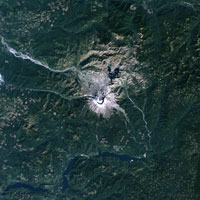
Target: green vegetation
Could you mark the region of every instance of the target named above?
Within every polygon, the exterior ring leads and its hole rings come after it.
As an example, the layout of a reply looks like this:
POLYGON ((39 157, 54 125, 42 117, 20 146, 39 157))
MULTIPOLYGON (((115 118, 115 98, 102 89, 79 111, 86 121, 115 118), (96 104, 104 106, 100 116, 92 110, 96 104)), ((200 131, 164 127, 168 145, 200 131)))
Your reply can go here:
POLYGON ((77 74, 71 71, 60 73, 53 72, 29 61, 14 57, 1 43, 0 48, 0 73, 6 83, 0 84, 0 195, 8 186, 18 183, 24 183, 37 188, 47 189, 49 192, 39 192, 23 187, 7 189, 10 193, 0 197, 0 199, 13 199, 15 194, 19 200, 24 199, 23 195, 30 199, 75 200, 153 200, 157 199, 170 200, 200 199, 200 136, 199 132, 200 110, 200 67, 200 4, 198 0, 172 0, 168 1, 156 0, 146 1, 134 0, 36 0, 32 1, 24 0, 0 0, 0 33, 8 44, 14 49, 42 62, 53 69, 62 70, 74 66, 83 73, 90 73, 107 72, 107 62, 113 66, 121 61, 123 65, 120 69, 120 78, 116 79, 111 87, 116 96, 118 104, 125 110, 131 123, 126 123, 122 114, 115 113, 109 120, 100 117, 88 110, 87 101, 82 96, 81 84, 77 74), (64 180, 69 184, 64 188, 64 180), (131 159, 144 156, 144 159, 131 159), (110 154, 103 154, 99 152, 109 152, 110 154))

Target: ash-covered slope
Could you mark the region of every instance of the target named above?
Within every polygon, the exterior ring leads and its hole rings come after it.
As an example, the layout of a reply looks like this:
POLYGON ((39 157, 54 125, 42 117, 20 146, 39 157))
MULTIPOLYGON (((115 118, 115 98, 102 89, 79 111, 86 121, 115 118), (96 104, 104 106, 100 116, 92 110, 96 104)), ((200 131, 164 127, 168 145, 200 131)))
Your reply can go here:
POLYGON ((199 119, 199 81, 200 73, 199 69, 200 45, 199 19, 200 4, 196 0, 186 1, 178 0, 166 2, 158 0, 145 1, 117 0, 68 0, 37 0, 33 2, 26 0, 4 0, 0 5, 0 31, 2 36, 0 50, 0 105, 1 171, 0 192, 6 199, 10 195, 18 194, 18 199, 28 197, 35 199, 138 199, 192 199, 199 198, 199 119), (113 71, 116 64, 120 64, 118 76, 111 81, 108 75, 108 64, 113 71))

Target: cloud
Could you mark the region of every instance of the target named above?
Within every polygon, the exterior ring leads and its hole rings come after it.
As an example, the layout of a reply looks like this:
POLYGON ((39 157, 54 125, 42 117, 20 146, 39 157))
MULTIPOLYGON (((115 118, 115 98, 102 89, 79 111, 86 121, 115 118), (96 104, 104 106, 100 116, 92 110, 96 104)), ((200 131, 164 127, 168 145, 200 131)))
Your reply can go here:
POLYGON ((4 80, 1 74, 0 75, 0 86, 3 82, 4 84, 4 80))

